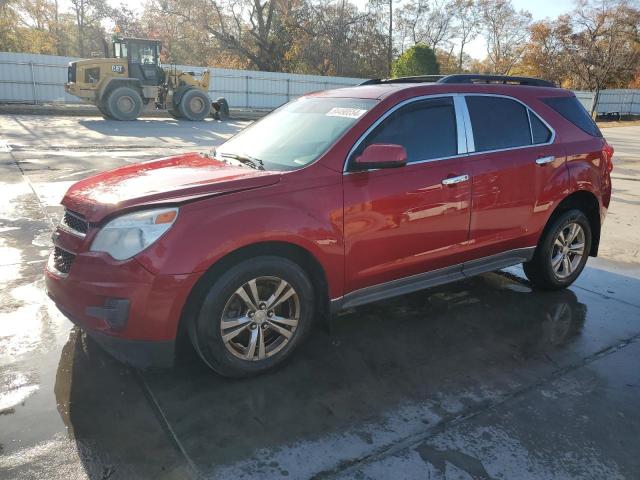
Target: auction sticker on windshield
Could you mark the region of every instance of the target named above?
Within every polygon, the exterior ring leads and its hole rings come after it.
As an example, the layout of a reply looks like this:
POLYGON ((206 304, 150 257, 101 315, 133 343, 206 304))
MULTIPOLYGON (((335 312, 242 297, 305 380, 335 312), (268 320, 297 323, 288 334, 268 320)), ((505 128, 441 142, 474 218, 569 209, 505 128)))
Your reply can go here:
POLYGON ((334 107, 325 114, 328 116, 336 116, 350 118, 358 118, 362 116, 368 110, 354 108, 334 107))

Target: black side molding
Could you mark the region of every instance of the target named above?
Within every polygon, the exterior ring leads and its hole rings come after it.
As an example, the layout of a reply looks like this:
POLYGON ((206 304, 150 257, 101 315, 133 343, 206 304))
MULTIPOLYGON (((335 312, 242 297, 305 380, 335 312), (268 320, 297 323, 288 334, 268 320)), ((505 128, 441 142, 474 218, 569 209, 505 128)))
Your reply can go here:
POLYGON ((467 262, 395 280, 381 284, 363 288, 349 293, 339 298, 331 300, 331 312, 335 313, 341 310, 377 301, 452 282, 484 273, 504 268, 531 260, 534 254, 536 246, 516 249, 467 262))

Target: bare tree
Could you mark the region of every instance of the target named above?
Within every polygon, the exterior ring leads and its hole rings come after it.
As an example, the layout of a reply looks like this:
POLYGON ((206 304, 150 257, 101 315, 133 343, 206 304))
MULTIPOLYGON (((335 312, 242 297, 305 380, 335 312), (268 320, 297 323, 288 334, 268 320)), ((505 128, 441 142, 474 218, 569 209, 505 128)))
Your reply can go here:
POLYGON ((296 22, 295 16, 297 4, 294 0, 170 0, 159 3, 163 13, 183 18, 193 25, 198 25, 219 44, 222 49, 245 58, 256 68, 265 71, 281 71, 284 63, 285 53, 292 43, 296 22))
POLYGON ((393 59, 394 20, 394 15, 393 0, 369 0, 369 6, 372 7, 373 12, 381 15, 386 20, 385 27, 387 35, 387 75, 391 76, 391 70, 393 59))
POLYGON ((404 43, 408 40, 411 46, 422 42, 435 50, 439 48, 447 49, 447 45, 451 40, 455 33, 453 26, 453 0, 411 0, 398 11, 398 22, 405 37, 400 40, 404 49, 404 43))
POLYGON ((411 0, 400 8, 396 10, 396 41, 399 45, 399 49, 401 53, 407 48, 412 46, 418 43, 418 25, 426 21, 426 16, 430 10, 429 0, 411 0))
POLYGON ((81 57, 85 56, 84 47, 84 31, 87 9, 88 11, 88 0, 71 0, 71 4, 76 20, 77 33, 78 49, 79 54, 81 57))
POLYGON ((476 0, 454 0, 451 10, 455 26, 455 37, 459 43, 459 50, 457 62, 457 68, 458 72, 463 72, 464 55, 464 51, 467 44, 474 40, 479 33, 480 22, 478 5, 476 0))
POLYGON ((524 11, 516 11, 510 0, 479 0, 481 26, 487 45, 487 62, 491 73, 508 74, 520 59, 524 51, 529 32, 528 28, 531 22, 531 13, 524 11))

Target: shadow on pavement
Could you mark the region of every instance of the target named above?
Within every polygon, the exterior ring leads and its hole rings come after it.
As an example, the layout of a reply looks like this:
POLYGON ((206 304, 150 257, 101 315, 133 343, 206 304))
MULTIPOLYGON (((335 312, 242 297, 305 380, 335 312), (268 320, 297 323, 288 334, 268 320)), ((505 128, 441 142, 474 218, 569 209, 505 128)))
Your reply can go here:
POLYGON ((201 473, 215 474, 220 478, 279 476, 306 477, 344 465, 397 442, 499 403, 602 349, 612 342, 638 331, 638 308, 585 291, 534 292, 525 284, 502 271, 355 309, 334 319, 331 336, 319 330, 284 367, 272 373, 248 380, 226 380, 209 371, 197 358, 189 357, 170 370, 142 372, 142 384, 135 382, 135 373, 115 362, 90 341, 74 331, 61 357, 55 388, 60 414, 77 443, 87 470, 95 478, 103 478, 107 455, 120 472, 169 478, 187 468, 176 444, 201 473), (160 409, 159 423, 143 394, 145 389, 160 409), (172 433, 160 427, 166 421, 172 433))
POLYGON ((191 144, 213 146, 219 144, 221 140, 236 133, 245 126, 247 122, 240 122, 231 120, 224 122, 209 120, 198 122, 170 119, 155 119, 143 118, 133 121, 121 121, 100 119, 99 118, 82 120, 77 123, 83 127, 105 136, 116 138, 120 137, 139 138, 149 139, 148 144, 152 146, 164 145, 173 146, 176 140, 186 141, 191 144))
MULTIPOLYGON (((570 290, 543 295, 533 293, 525 286, 501 275, 492 274, 466 281, 359 308, 336 319, 331 336, 315 335, 287 366, 271 374, 244 381, 225 380, 209 372, 197 362, 181 366, 167 373, 147 373, 145 378, 188 455, 203 472, 210 472, 220 465, 237 463, 253 456, 271 458, 262 450, 311 441, 300 450, 307 459, 315 451, 335 450, 326 457, 329 464, 366 454, 366 449, 386 443, 393 437, 406 437, 437 424, 448 417, 460 415, 494 401, 505 394, 540 377, 551 366, 545 354, 560 348, 579 334, 586 316, 586 308, 570 290), (335 434, 344 435, 342 439, 329 437, 335 434), (358 441, 348 438, 351 432, 358 441)), ((294 476, 305 477, 307 472, 297 472, 294 476)), ((317 464, 319 471, 328 466, 317 464)))

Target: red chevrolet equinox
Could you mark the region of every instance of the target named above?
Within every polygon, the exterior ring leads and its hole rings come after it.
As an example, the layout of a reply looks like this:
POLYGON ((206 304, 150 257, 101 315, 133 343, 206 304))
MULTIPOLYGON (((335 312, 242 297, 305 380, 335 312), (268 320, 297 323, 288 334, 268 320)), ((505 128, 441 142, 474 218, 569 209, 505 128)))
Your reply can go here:
POLYGON ((610 201, 613 151, 575 95, 540 79, 452 74, 438 79, 422 77, 369 81, 362 85, 307 95, 284 105, 207 154, 192 153, 126 166, 94 176, 72 185, 62 201, 65 209, 45 273, 47 291, 60 310, 115 356, 135 366, 161 366, 173 363, 176 340, 184 332, 203 361, 222 376, 239 377, 263 372, 286 359, 303 340, 315 319, 333 312, 521 263, 532 284, 539 289, 561 289, 575 281, 589 257, 597 255, 602 224, 610 201))

